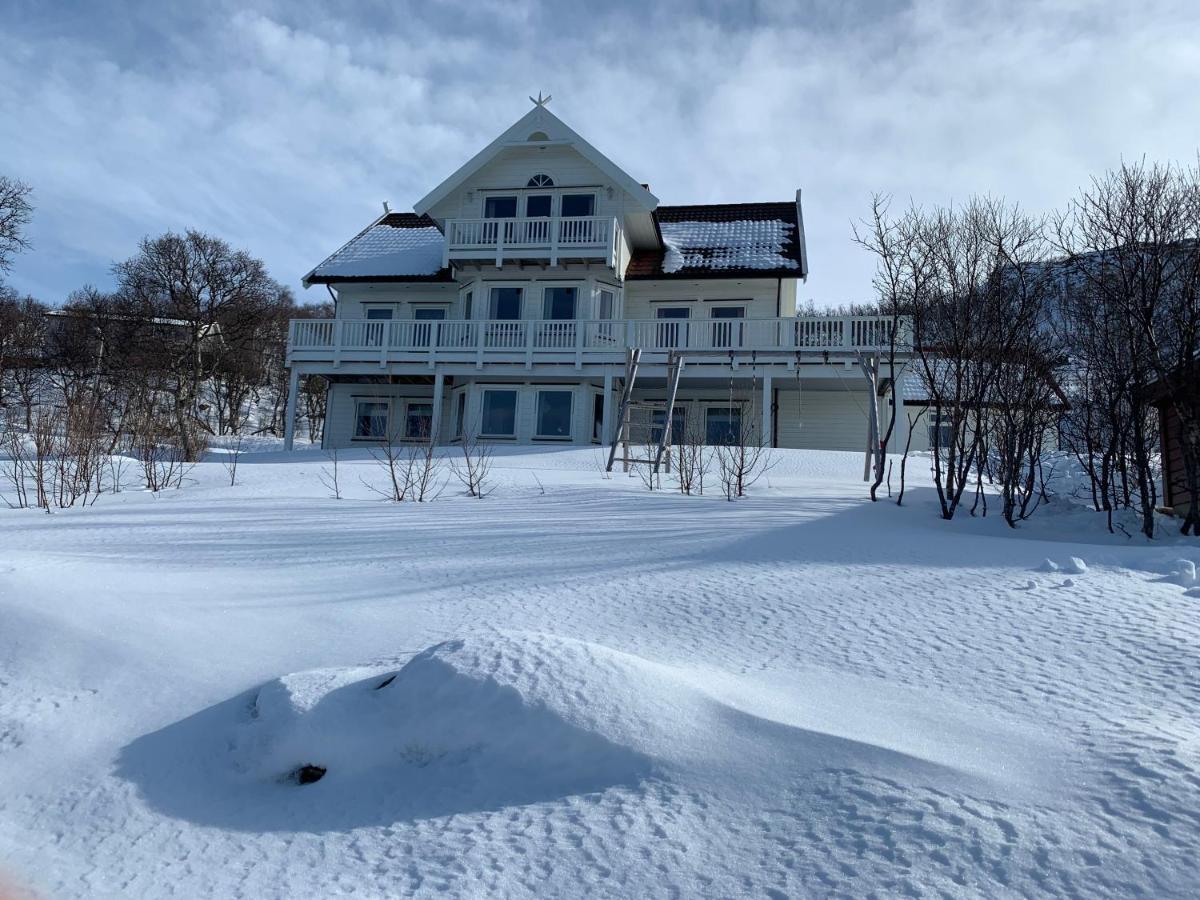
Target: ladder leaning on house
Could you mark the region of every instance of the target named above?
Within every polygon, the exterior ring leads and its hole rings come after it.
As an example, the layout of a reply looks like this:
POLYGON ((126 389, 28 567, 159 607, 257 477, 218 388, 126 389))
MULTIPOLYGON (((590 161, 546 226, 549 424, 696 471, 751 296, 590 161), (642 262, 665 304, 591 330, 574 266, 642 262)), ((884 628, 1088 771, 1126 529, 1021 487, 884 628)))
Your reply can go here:
MULTIPOLYGON (((650 465, 654 473, 658 473, 664 456, 670 445, 674 409, 684 357, 676 351, 670 351, 667 360, 667 397, 666 402, 634 401, 633 394, 638 375, 642 352, 640 348, 630 348, 627 354, 623 392, 616 422, 616 430, 612 436, 606 471, 611 472, 615 463, 618 445, 622 448, 621 460, 624 471, 628 472, 631 465, 639 464, 650 465), (637 412, 647 414, 647 421, 638 424, 648 429, 651 435, 654 428, 659 427, 659 436, 652 454, 644 457, 633 456, 631 451, 634 417, 637 412), (664 415, 660 427, 654 423, 654 414, 661 411, 664 415)), ((668 454, 668 471, 670 463, 668 454)))

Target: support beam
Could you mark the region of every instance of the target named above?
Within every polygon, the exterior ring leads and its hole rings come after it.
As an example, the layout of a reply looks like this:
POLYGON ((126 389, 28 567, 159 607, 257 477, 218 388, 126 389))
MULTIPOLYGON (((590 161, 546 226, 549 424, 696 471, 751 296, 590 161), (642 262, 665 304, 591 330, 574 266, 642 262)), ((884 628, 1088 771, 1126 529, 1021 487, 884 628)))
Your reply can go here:
POLYGON ((892 397, 895 403, 896 424, 893 437, 893 449, 895 453, 902 454, 908 443, 910 431, 910 424, 904 404, 905 388, 909 377, 906 366, 892 382, 892 397))
POLYGON ((773 444, 773 412, 772 403, 773 399, 772 378, 771 374, 765 374, 763 378, 762 397, 762 431, 761 442, 763 446, 770 448, 773 444))
POLYGON ((435 370, 431 416, 432 442, 435 446, 439 443, 442 432, 442 413, 445 376, 443 372, 435 370))
POLYGON ((294 367, 290 370, 289 379, 289 385, 285 415, 285 426, 284 447, 285 451, 293 450, 295 423, 295 414, 299 380, 299 371, 294 367))
POLYGON ((613 438, 613 376, 611 370, 606 370, 603 380, 603 397, 601 431, 601 440, 611 442, 613 438))

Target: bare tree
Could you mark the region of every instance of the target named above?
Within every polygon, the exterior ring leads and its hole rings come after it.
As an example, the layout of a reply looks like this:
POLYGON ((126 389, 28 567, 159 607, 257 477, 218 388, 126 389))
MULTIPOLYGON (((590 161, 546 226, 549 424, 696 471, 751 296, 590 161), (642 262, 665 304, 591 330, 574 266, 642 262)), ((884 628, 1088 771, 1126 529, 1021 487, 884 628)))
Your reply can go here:
POLYGON ((24 229, 31 219, 33 207, 30 202, 32 191, 31 186, 7 176, 0 175, 0 272, 7 272, 11 270, 12 259, 15 254, 29 248, 29 243, 24 234, 24 229))
POLYGON ((234 440, 228 444, 225 455, 221 459, 222 464, 229 478, 230 487, 236 486, 239 461, 244 449, 244 437, 240 434, 235 436, 234 440))
POLYGON ((755 405, 749 400, 737 400, 730 396, 731 419, 738 424, 732 425, 713 450, 722 491, 727 500, 732 500, 745 496, 747 490, 773 467, 774 461, 771 450, 762 433, 755 405))
POLYGON ((206 427, 199 408, 204 384, 221 361, 252 347, 267 311, 286 301, 287 290, 270 278, 263 263, 244 251, 236 250, 218 238, 190 230, 181 235, 170 232, 159 237, 142 239, 137 254, 114 267, 121 296, 141 308, 146 319, 161 331, 161 368, 169 374, 168 389, 172 399, 171 411, 183 456, 189 461, 198 460, 200 447, 194 439, 197 424, 206 427))
POLYGON ((337 448, 332 448, 326 452, 326 456, 329 461, 329 465, 322 468, 320 475, 321 484, 331 492, 333 499, 341 500, 342 496, 340 488, 339 457, 337 448))
POLYGON ((676 479, 681 493, 688 495, 703 495, 705 478, 711 468, 713 451, 705 445, 705 433, 698 416, 686 415, 681 440, 674 442, 672 447, 674 458, 676 479))
POLYGON ((462 435, 459 446, 461 459, 451 459, 450 466, 453 473, 467 490, 468 496, 481 499, 491 492, 490 473, 494 455, 491 445, 480 440, 477 433, 473 431, 462 435))
MULTIPOLYGON (((1081 303, 1091 305, 1093 320, 1069 322, 1079 340, 1079 381, 1110 396, 1117 414, 1108 416, 1103 408, 1085 410, 1099 428, 1099 447, 1084 423, 1071 432, 1077 455, 1086 455, 1096 498, 1107 504, 1131 494, 1141 515, 1143 533, 1153 537, 1156 501, 1154 399, 1158 391, 1178 420, 1185 481, 1195 497, 1200 495, 1200 358, 1200 169, 1185 167, 1130 162, 1091 181, 1056 222, 1055 243, 1067 257, 1063 270, 1063 293, 1076 314, 1081 303), (1113 491, 1113 473, 1122 490, 1113 491)), ((1200 510, 1195 502, 1181 524, 1183 533, 1200 534, 1200 510)))

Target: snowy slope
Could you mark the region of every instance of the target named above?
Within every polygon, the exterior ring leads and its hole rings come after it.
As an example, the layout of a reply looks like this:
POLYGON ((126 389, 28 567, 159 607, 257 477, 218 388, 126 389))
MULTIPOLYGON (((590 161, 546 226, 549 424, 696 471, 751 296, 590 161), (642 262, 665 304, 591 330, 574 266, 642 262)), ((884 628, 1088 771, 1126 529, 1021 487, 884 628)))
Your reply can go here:
POLYGON ((1099 533, 1080 514, 1057 511, 1013 534, 996 519, 939 522, 923 487, 905 508, 865 504, 856 454, 784 452, 768 483, 740 503, 644 492, 635 479, 599 477, 592 450, 515 450, 499 459, 497 491, 483 502, 451 495, 427 505, 380 503, 358 480, 379 475, 362 456, 342 463, 348 499, 332 501, 318 482, 319 452, 246 456, 233 489, 216 462, 197 467, 193 485, 154 497, 133 490, 64 514, 0 513, 0 881, 56 897, 647 896, 1189 896, 1200 879, 1200 597, 1180 560, 1200 562, 1200 548, 1172 541, 1152 547, 1099 533), (314 785, 288 779, 306 763, 328 770, 314 785))

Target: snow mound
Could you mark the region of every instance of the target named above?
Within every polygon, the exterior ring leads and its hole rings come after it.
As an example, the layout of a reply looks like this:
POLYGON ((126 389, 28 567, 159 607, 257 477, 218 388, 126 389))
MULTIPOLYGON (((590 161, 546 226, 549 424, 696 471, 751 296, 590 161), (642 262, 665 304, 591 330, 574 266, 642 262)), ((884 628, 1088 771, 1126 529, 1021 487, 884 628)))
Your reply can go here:
POLYGON ((1178 559, 1172 563, 1168 580, 1183 587, 1189 587, 1198 584, 1196 564, 1190 559, 1178 559))
POLYGON ((118 772, 138 785, 147 801, 178 817, 247 830, 327 830, 515 807, 616 790, 637 791, 650 779, 670 780, 684 772, 718 791, 762 782, 771 771, 851 770, 939 785, 1004 780, 1046 755, 1013 733, 990 729, 973 713, 947 713, 945 706, 832 676, 815 674, 798 687, 770 686, 717 672, 668 666, 591 643, 542 634, 511 633, 448 641, 432 647, 401 665, 316 670, 288 675, 130 744, 122 754, 118 772), (898 706, 911 712, 907 724, 879 726, 898 706), (319 781, 297 774, 321 770, 319 781))

